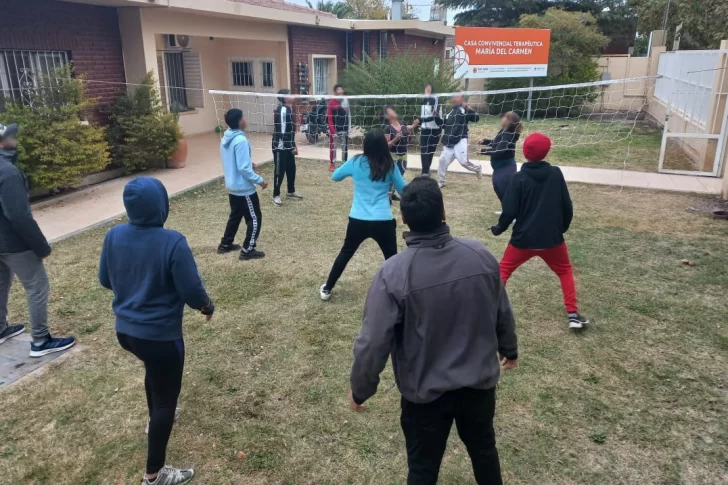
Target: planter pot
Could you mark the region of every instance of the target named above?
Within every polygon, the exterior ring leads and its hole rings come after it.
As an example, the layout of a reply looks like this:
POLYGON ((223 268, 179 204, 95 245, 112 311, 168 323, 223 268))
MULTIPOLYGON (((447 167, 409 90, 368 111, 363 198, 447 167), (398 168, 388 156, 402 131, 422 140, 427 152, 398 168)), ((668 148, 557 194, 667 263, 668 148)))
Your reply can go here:
POLYGON ((178 143, 177 149, 172 155, 166 165, 170 169, 179 169, 185 167, 188 154, 188 144, 186 139, 181 138, 178 143))

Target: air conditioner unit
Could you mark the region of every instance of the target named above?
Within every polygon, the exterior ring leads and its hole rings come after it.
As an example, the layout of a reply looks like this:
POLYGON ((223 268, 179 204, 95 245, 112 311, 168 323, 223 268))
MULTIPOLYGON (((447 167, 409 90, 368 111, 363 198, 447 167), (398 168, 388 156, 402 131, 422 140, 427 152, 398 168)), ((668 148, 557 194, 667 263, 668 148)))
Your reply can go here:
POLYGON ((171 49, 185 49, 190 47, 190 37, 187 35, 180 35, 170 34, 165 36, 166 41, 166 48, 171 49))

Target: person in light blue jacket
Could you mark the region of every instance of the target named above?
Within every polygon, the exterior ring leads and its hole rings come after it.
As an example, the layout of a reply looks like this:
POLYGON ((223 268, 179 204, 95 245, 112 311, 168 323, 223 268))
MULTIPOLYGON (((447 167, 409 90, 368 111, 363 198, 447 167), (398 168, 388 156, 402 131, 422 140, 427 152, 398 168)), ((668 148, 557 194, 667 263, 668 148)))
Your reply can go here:
POLYGON ((330 299, 332 290, 352 257, 363 242, 371 237, 377 242, 386 260, 397 254, 396 221, 392 214, 389 188, 393 185, 396 191, 401 194, 406 184, 401 172, 395 166, 387 141, 382 130, 376 129, 368 132, 364 138, 363 147, 364 154, 351 159, 334 171, 332 181, 339 182, 350 176, 354 184, 354 194, 344 243, 333 265, 326 283, 320 287, 320 298, 325 301, 330 299))
POLYGON ((223 166, 225 183, 229 194, 229 201, 231 210, 224 235, 218 248, 218 253, 223 254, 233 251, 240 250, 239 260, 262 259, 266 255, 261 251, 256 250, 256 243, 261 231, 262 217, 256 186, 260 185, 263 189, 267 188, 267 184, 261 176, 255 172, 251 154, 251 147, 245 135, 246 121, 240 109, 231 109, 225 115, 225 121, 229 128, 224 134, 221 144, 221 155, 223 166), (243 217, 247 225, 246 236, 242 246, 233 243, 243 217))

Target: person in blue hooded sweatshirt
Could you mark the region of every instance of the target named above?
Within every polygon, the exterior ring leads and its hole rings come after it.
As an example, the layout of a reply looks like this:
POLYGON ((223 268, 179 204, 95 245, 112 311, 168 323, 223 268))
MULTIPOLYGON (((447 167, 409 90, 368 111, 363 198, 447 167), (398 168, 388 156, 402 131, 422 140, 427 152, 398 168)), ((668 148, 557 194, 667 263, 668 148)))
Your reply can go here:
POLYGON ((228 191, 231 211, 224 234, 218 247, 218 253, 223 254, 240 249, 240 260, 262 259, 266 255, 261 251, 256 250, 256 244, 262 227, 262 216, 256 185, 266 189, 268 185, 260 175, 255 172, 252 161, 250 145, 245 135, 246 121, 241 110, 234 108, 225 113, 225 121, 229 128, 225 131, 221 144, 221 155, 223 166, 225 183, 228 191), (247 226, 246 236, 242 246, 233 243, 243 217, 247 226))
POLYGON ((185 305, 198 310, 210 320, 215 308, 203 285, 191 250, 184 236, 178 232, 163 228, 169 212, 169 201, 166 189, 159 180, 148 177, 139 177, 129 182, 124 188, 123 199, 129 222, 115 226, 106 235, 102 249, 99 270, 100 285, 114 292, 113 308, 116 318, 116 331, 120 346, 143 362, 146 370, 145 387, 149 412, 147 465, 142 485, 177 485, 189 481, 194 475, 193 469, 176 469, 165 465, 166 449, 176 415, 178 398, 181 388, 185 353, 182 330, 183 313, 185 305))

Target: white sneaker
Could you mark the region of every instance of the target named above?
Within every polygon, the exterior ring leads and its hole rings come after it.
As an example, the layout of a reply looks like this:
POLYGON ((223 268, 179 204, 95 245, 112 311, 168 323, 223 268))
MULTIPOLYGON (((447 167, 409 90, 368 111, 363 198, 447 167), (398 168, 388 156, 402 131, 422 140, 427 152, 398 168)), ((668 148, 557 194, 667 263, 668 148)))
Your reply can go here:
POLYGON ((274 198, 273 196, 273 201, 274 205, 279 206, 283 205, 282 204, 282 201, 280 197, 281 196, 275 196, 274 198))
MULTIPOLYGON (((178 406, 175 410, 174 421, 176 422, 179 418, 181 414, 182 409, 179 407, 178 406)), ((148 421, 145 429, 145 433, 148 434, 149 432, 149 419, 148 421)))
POLYGON ((193 478, 194 473, 193 469, 177 469, 165 465, 158 473, 157 477, 152 480, 144 478, 141 485, 178 485, 189 482, 193 478))
POLYGON ((479 166, 476 172, 476 175, 478 180, 482 180, 483 174, 483 170, 482 166, 479 166))
POLYGON ((296 199, 303 199, 303 196, 300 194, 296 192, 291 192, 293 193, 287 193, 286 196, 287 198, 296 199))
POLYGON ((438 185, 440 189, 443 189, 446 185, 446 183, 444 182, 439 182, 438 185))
POLYGON ((330 300, 331 296, 331 291, 326 289, 326 284, 322 284, 320 288, 320 297, 322 301, 326 301, 330 300))
POLYGON ((502 210, 497 210, 496 212, 495 210, 495 215, 502 215, 502 210))

